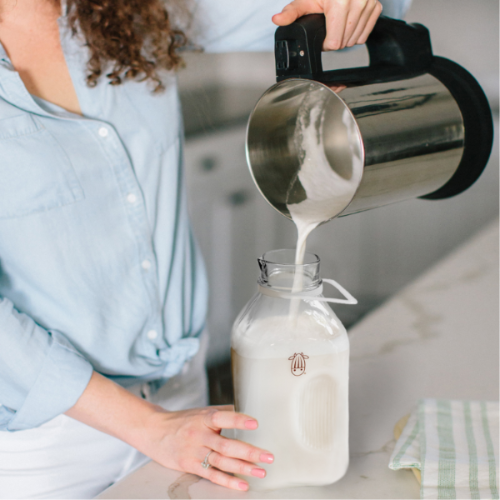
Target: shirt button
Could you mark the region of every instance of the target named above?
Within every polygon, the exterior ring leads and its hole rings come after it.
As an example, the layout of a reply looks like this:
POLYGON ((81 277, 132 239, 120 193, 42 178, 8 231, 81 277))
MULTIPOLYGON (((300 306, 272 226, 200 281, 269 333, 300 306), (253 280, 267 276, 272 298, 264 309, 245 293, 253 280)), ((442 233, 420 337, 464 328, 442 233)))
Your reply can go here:
POLYGON ((135 194, 131 193, 129 194, 128 194, 126 198, 128 202, 132 204, 136 202, 137 198, 135 194))
POLYGON ((151 330, 147 332, 147 335, 148 339, 152 340, 156 339, 158 335, 157 331, 153 330, 151 330))
POLYGON ((150 261, 146 259, 147 260, 142 261, 141 265, 144 270, 149 270, 151 267, 151 263, 150 261))
POLYGON ((98 131, 99 135, 104 138, 105 137, 107 137, 109 132, 108 133, 108 129, 105 127, 100 127, 98 131))

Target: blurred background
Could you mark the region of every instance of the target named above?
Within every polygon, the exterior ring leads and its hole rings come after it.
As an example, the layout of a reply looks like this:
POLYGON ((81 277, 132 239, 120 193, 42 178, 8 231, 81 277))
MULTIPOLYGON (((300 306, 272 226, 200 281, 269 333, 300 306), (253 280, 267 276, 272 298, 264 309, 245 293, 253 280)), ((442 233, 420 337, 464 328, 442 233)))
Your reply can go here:
MULTIPOLYGON (((260 95, 275 82, 274 57, 273 53, 189 54, 185 58, 188 66, 180 74, 179 80, 186 132, 185 163, 190 212, 195 233, 205 258, 211 290, 208 324, 211 334, 208 362, 212 405, 231 401, 231 383, 229 367, 229 342, 231 326, 237 314, 255 292, 258 273, 257 257, 271 249, 296 247, 296 233, 294 224, 276 212, 263 199, 253 184, 246 163, 244 145, 247 118, 260 95)), ((439 201, 415 200, 337 219, 316 229, 308 241, 308 251, 317 253, 321 260, 321 276, 338 280, 359 300, 358 306, 335 306, 336 313, 348 328, 492 220, 498 216, 499 157, 498 146, 499 79, 499 0, 414 0, 405 21, 423 23, 430 31, 434 54, 452 59, 470 71, 484 88, 493 110, 495 125, 495 143, 489 164, 480 179, 469 190, 455 198, 439 201)), ((368 56, 364 46, 348 52, 323 54, 325 69, 368 65, 368 56)))

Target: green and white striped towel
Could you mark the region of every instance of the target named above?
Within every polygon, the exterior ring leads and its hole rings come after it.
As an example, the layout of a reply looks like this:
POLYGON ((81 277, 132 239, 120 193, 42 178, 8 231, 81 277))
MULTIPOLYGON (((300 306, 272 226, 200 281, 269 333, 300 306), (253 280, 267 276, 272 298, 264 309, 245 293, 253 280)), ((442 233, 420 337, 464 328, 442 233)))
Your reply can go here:
POLYGON ((396 445, 389 464, 390 469, 418 468, 421 472, 421 499, 499 499, 498 484, 499 472, 498 463, 499 431, 499 402, 469 401, 458 401, 427 399, 419 401, 418 407, 411 415, 396 445))

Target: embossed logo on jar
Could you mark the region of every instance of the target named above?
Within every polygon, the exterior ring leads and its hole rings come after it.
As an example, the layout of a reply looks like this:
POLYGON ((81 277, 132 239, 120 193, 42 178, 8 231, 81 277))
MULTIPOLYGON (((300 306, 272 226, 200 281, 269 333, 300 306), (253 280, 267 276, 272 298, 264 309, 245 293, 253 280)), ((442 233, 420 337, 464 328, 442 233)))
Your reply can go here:
POLYGON ((302 353, 294 353, 294 355, 287 359, 292 360, 291 369, 291 373, 295 376, 300 376, 305 374, 306 364, 305 360, 310 358, 302 353))

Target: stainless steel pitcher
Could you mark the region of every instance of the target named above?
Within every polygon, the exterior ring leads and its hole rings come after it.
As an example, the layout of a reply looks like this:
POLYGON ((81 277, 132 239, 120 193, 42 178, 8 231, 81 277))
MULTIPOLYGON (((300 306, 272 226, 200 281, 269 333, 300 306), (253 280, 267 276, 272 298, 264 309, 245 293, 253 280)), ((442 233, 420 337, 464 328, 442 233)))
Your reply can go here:
POLYGON ((371 65, 367 67, 323 72, 321 62, 322 44, 326 34, 324 16, 316 14, 302 17, 290 26, 277 28, 275 39, 276 70, 278 83, 266 91, 253 110, 248 123, 246 147, 247 160, 256 185, 270 204, 285 216, 291 217, 287 206, 307 199, 307 193, 301 184, 299 174, 304 153, 297 138, 300 118, 314 106, 322 105, 322 119, 316 122, 317 146, 333 171, 346 180, 351 178, 356 168, 362 168, 354 195, 336 214, 330 214, 329 219, 354 213, 412 198, 440 199, 454 196, 472 185, 486 167, 493 141, 493 127, 491 111, 484 93, 474 77, 458 64, 432 54, 429 32, 424 26, 382 17, 378 21, 367 42, 371 65))

